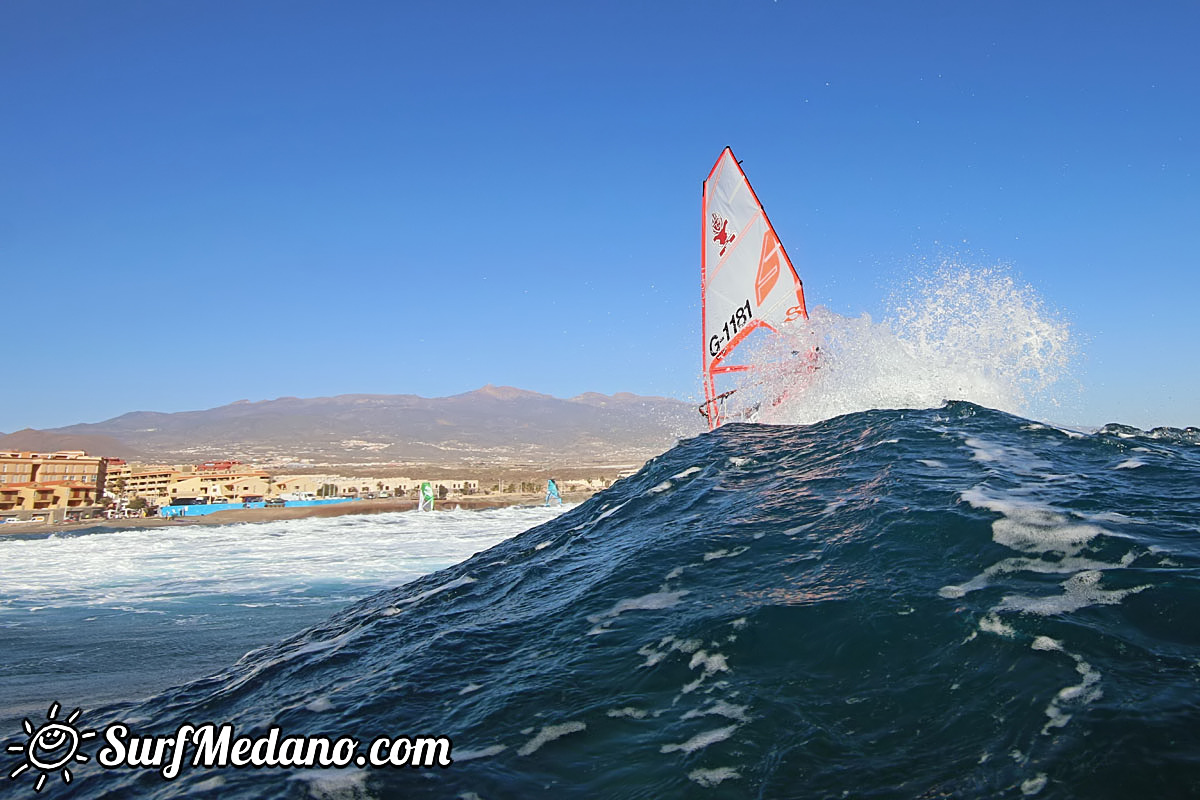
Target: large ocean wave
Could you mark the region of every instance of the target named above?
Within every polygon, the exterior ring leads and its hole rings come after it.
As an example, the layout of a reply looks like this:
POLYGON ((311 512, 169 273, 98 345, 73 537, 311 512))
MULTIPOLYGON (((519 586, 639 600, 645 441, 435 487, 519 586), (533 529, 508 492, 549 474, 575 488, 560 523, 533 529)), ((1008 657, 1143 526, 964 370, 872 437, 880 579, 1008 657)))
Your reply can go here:
POLYGON ((1195 430, 1146 433, 1116 428, 1083 435, 957 401, 935 409, 857 412, 805 426, 733 425, 684 441, 587 503, 462 562, 362 601, 291 638, 253 652, 231 667, 145 701, 89 712, 89 725, 122 719, 142 733, 172 733, 182 722, 230 722, 252 737, 276 725, 287 735, 449 736, 454 764, 443 769, 188 769, 168 783, 155 771, 78 769, 71 797, 218 795, 243 798, 319 796, 512 798, 517 797, 1180 797, 1200 795, 1200 458, 1195 430))

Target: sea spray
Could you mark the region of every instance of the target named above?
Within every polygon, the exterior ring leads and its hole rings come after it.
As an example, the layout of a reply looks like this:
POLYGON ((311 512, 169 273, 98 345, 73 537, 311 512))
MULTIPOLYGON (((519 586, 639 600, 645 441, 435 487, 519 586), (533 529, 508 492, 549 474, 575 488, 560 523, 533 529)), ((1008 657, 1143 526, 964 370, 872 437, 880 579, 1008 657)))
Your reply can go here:
POLYGON ((763 345, 755 355, 753 386, 741 402, 757 406, 755 422, 805 424, 852 412, 886 408, 934 408, 949 400, 965 400, 1012 413, 1027 413, 1035 406, 1056 401, 1048 392, 1068 372, 1077 353, 1068 324, 1028 285, 1020 283, 1003 267, 971 267, 947 263, 914 279, 894 295, 882 322, 868 316, 844 317, 824 307, 813 308, 808 322, 786 327, 782 335, 763 345))

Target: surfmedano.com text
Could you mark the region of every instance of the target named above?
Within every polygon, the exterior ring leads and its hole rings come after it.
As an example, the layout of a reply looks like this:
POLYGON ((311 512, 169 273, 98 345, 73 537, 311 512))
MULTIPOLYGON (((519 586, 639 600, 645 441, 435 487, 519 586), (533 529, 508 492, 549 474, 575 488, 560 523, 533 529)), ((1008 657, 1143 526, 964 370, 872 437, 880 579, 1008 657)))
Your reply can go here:
POLYGON ((402 767, 450 767, 452 741, 447 737, 376 737, 362 753, 359 748, 361 742, 351 737, 283 736, 279 727, 271 727, 264 737, 236 736, 233 724, 182 724, 172 736, 133 736, 125 724, 115 723, 104 730, 105 745, 97 755, 98 764, 107 769, 129 768, 158 769, 164 779, 170 780, 178 776, 186 761, 192 767, 214 768, 273 767, 277 768, 402 767))

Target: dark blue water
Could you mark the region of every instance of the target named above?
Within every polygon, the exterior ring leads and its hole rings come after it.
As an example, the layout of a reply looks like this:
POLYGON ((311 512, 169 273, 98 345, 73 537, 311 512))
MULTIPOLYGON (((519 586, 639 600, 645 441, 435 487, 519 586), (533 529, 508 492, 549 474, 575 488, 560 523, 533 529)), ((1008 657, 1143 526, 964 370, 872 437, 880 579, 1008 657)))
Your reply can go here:
MULTIPOLYGON (((233 722, 241 734, 260 735, 275 724, 287 735, 451 736, 455 763, 444 769, 315 770, 187 769, 171 783, 155 772, 78 767, 68 788, 52 775, 54 797, 213 797, 718 798, 950 797, 1165 798, 1200 796, 1200 431, 1109 429, 1090 435, 1066 432, 961 402, 934 411, 871 411, 799 427, 733 425, 684 442, 575 510, 453 566, 359 602, 320 625, 251 654, 233 667, 134 705, 88 711, 86 726, 124 719, 141 733, 173 731, 181 722, 233 722)), ((31 792, 25 775, 3 788, 31 792)))

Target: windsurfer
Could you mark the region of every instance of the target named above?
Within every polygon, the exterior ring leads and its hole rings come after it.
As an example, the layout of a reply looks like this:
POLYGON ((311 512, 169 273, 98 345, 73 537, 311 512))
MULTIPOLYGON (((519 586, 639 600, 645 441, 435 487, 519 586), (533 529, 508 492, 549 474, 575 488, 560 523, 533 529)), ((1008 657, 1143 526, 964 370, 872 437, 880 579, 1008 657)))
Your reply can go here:
POLYGON ((557 501, 558 505, 562 507, 563 503, 555 478, 549 478, 546 489, 546 496, 544 505, 547 507, 551 505, 551 501, 557 501))
POLYGON ((704 241, 701 263, 701 330, 704 402, 699 408, 711 431, 729 420, 755 421, 759 407, 781 399, 777 390, 764 399, 762 388, 764 381, 754 360, 768 334, 780 334, 786 326, 808 318, 802 282, 738 161, 728 147, 724 149, 704 182, 702 202, 704 225, 704 241), (755 391, 743 393, 738 390, 755 387, 755 391))

